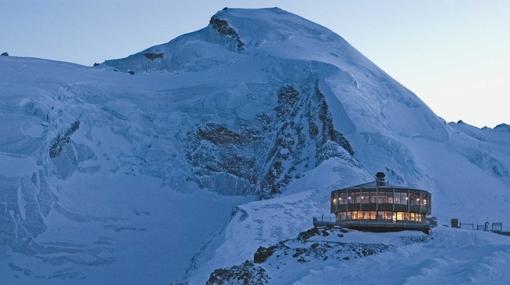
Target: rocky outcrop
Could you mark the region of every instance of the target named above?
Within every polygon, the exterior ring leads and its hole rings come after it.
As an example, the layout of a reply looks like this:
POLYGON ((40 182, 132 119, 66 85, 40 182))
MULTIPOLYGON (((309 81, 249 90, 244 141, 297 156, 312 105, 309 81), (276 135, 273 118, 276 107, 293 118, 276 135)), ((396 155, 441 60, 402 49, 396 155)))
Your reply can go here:
POLYGON ((277 100, 272 112, 260 113, 255 122, 239 121, 230 126, 216 122, 208 122, 189 133, 186 146, 186 157, 193 168, 199 185, 227 194, 259 193, 263 198, 280 193, 285 186, 302 172, 314 168, 323 161, 333 157, 339 157, 356 163, 352 156, 354 152, 349 142, 334 126, 327 102, 316 83, 303 86, 300 90, 292 85, 284 85, 277 92, 277 100), (221 189, 228 189, 227 193, 221 189))
POLYGON ((216 145, 237 144, 244 144, 249 142, 248 137, 237 133, 217 123, 208 123, 205 127, 201 128, 199 127, 197 131, 197 135, 198 139, 202 140, 206 140, 211 142, 216 145))
MULTIPOLYGON (((354 151, 348 140, 338 131, 334 128, 332 119, 330 111, 327 103, 324 96, 321 92, 317 85, 314 93, 317 101, 318 99, 318 104, 314 106, 310 106, 311 112, 315 112, 308 117, 313 118, 318 118, 323 129, 319 131, 319 134, 322 134, 321 139, 322 139, 319 145, 323 147, 327 145, 327 140, 337 144, 347 151, 350 155, 354 155, 354 151)), ((324 148, 320 149, 316 150, 323 155, 319 160, 321 161, 329 158, 327 152, 324 148)), ((309 129, 312 129, 314 125, 313 120, 308 123, 310 124, 309 129)), ((329 155, 332 157, 337 155, 329 155)))
POLYGON ((221 35, 228 38, 232 39, 236 44, 237 49, 242 50, 243 50, 245 44, 242 42, 238 34, 229 24, 226 20, 222 19, 215 15, 210 20, 210 26, 221 35))
POLYGON ((313 237, 328 237, 332 231, 335 231, 338 237, 343 237, 343 234, 348 232, 349 231, 347 229, 339 228, 334 227, 314 227, 308 230, 299 233, 297 239, 304 242, 313 237))
POLYGON ((71 125, 63 134, 59 134, 54 138, 49 150, 49 156, 52 158, 56 158, 62 151, 65 145, 66 145, 70 142, 70 138, 73 133, 77 130, 79 129, 80 123, 79 121, 74 121, 71 125))
POLYGON ((273 124, 272 129, 276 130, 276 140, 268 152, 267 161, 270 162, 270 167, 261 183, 262 192, 277 193, 292 180, 293 176, 301 169, 307 170, 315 167, 323 161, 333 157, 341 157, 348 160, 354 152, 345 137, 333 127, 332 119, 324 96, 320 91, 316 82, 312 87, 305 88, 300 92, 292 85, 283 86, 278 93, 278 104, 274 109, 273 124))
POLYGON ((261 246, 261 247, 258 248, 254 255, 254 262, 257 263, 262 263, 266 261, 275 251, 277 247, 276 246, 266 247, 261 246))
POLYGON ((262 139, 261 133, 256 129, 247 127, 243 127, 234 131, 219 123, 209 123, 204 126, 197 128, 195 132, 189 134, 186 147, 187 148, 186 157, 193 168, 198 178, 197 182, 199 186, 212 188, 217 191, 224 194, 240 194, 253 193, 258 180, 257 173, 257 160, 256 150, 262 139))
POLYGON ((235 284, 250 285, 261 285, 268 284, 269 279, 266 271, 262 268, 253 264, 251 261, 247 261, 242 264, 238 266, 233 266, 228 268, 220 269, 215 270, 210 276, 206 284, 209 285, 224 285, 228 284, 231 285, 235 284))
MULTIPOLYGON (((299 234, 298 238, 282 241, 269 247, 261 247, 255 252, 253 260, 247 260, 240 265, 215 270, 211 275, 207 284, 265 284, 274 277, 280 277, 288 275, 299 275, 300 271, 308 271, 312 268, 323 268, 324 266, 333 265, 338 266, 339 262, 344 262, 353 259, 357 259, 380 253, 390 249, 393 245, 377 243, 343 242, 344 235, 348 234, 351 231, 336 227, 330 227, 328 228, 313 228, 299 234)), ((418 238, 405 241, 409 243, 420 242, 425 242, 426 240, 418 238)))

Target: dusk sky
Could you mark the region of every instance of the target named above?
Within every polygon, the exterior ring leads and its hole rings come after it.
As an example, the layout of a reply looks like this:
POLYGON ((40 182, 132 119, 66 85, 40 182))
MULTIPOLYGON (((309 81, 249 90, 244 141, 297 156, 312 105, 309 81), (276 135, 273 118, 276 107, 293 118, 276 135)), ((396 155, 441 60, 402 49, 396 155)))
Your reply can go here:
POLYGON ((473 1, 469 0, 431 1, 394 0, 390 1, 342 1, 338 0, 322 1, 221 1, 217 0, 185 1, 84 0, 48 0, 44 1, 12 0, 0 0, 0 52, 6 51, 15 56, 31 56, 72 62, 87 65, 107 59, 124 57, 153 45, 166 42, 179 35, 199 29, 207 25, 210 17, 224 7, 272 7, 277 6, 325 26, 339 34, 389 74, 418 95, 434 112, 448 121, 463 120, 478 127, 493 126, 502 123, 510 124, 510 61, 510 1, 473 1))

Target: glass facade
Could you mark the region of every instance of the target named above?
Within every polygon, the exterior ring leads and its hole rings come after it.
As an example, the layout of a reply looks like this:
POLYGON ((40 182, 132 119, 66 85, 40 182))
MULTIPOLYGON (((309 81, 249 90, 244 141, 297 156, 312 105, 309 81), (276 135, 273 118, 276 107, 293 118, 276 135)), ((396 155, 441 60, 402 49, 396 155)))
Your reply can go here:
POLYGON ((425 222, 426 214, 430 213, 430 193, 421 190, 396 188, 383 189, 379 188, 368 188, 366 189, 348 189, 332 192, 332 212, 336 214, 337 221, 378 221, 398 223, 399 222, 425 222))
POLYGON ((337 198, 337 201, 340 205, 344 205, 348 203, 348 197, 346 192, 342 192, 344 193, 339 193, 336 198, 337 198))
POLYGON ((407 205, 408 201, 407 193, 402 193, 396 192, 394 196, 394 198, 395 204, 406 205, 407 205))
POLYGON ((340 192, 333 193, 333 203, 341 205, 352 204, 393 204, 398 205, 421 206, 428 206, 430 198, 428 194, 413 191, 405 192, 385 192, 363 191, 344 191, 340 192))
POLYGON ((425 218, 424 214, 409 212, 403 212, 381 211, 348 211, 344 212, 337 212, 337 220, 343 221, 364 220, 368 221, 373 220, 371 221, 379 220, 391 222, 422 222, 425 218))

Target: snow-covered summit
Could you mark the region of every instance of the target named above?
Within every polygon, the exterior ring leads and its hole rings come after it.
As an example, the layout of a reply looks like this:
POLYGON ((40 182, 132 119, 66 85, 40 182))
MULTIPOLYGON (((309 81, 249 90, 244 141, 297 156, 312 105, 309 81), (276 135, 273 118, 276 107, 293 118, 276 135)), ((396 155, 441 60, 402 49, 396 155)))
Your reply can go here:
POLYGON ((124 59, 105 61, 106 65, 114 66, 123 70, 163 70, 177 71, 216 67, 219 59, 236 58, 236 53, 246 54, 263 52, 273 55, 290 59, 312 59, 326 55, 331 58, 335 56, 317 49, 326 45, 335 46, 337 51, 344 53, 335 57, 360 56, 345 40, 326 28, 278 8, 252 9, 239 9, 225 8, 212 16, 208 26, 198 31, 183 35, 167 43, 155 46, 124 59), (187 54, 185 49, 193 48, 193 54, 187 54), (206 59, 212 60, 211 64, 206 64, 206 59), (185 63, 184 59, 192 61, 185 63), (219 49, 224 52, 218 53, 219 49))

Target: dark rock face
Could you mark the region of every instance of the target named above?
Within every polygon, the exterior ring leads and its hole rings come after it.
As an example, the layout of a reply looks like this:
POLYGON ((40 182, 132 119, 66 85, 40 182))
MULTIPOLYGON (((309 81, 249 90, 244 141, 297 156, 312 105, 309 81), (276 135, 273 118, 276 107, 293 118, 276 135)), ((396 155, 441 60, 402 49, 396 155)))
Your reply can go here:
POLYGON ((352 148, 342 134, 334 129, 331 116, 325 98, 316 84, 312 90, 300 92, 293 86, 288 85, 281 88, 278 94, 278 106, 274 109, 276 113, 273 129, 276 129, 276 140, 269 152, 267 160, 272 162, 271 167, 262 181, 262 187, 266 192, 277 193, 291 181, 293 175, 298 168, 308 169, 315 167, 323 161, 333 157, 341 157, 345 149, 351 156, 353 153, 352 148), (290 165, 284 162, 290 160, 290 165), (290 166, 285 168, 284 163, 290 166))
MULTIPOLYGON (((291 257, 300 263, 305 263, 317 260, 325 260, 329 259, 344 260, 354 258, 360 258, 379 253, 388 249, 390 246, 382 244, 345 243, 337 242, 319 241, 315 242, 299 241, 297 247, 293 240, 281 242, 276 245, 271 247, 271 256, 269 256, 260 264, 267 263, 274 265, 285 264, 288 257, 291 257)), ((333 230, 333 233, 340 237, 344 235, 333 230)), ((319 231, 318 235, 322 235, 325 233, 319 231)))
MULTIPOLYGON (((299 234, 297 238, 297 239, 301 241, 306 241, 311 238, 315 236, 329 236, 330 228, 326 228, 322 227, 321 228, 317 227, 315 227, 300 233, 299 234)), ((344 229, 340 230, 343 231, 343 230, 344 229)))
POLYGON ((70 137, 75 131, 79 129, 80 123, 79 121, 75 121, 63 134, 59 134, 53 141, 51 145, 49 150, 49 154, 51 158, 56 158, 62 151, 65 145, 67 145, 70 141, 70 137))
POLYGON ((276 246, 272 246, 267 248, 262 246, 258 248, 254 255, 254 262, 257 263, 262 263, 268 259, 273 254, 276 249, 276 246))
POLYGON ((3 56, 8 56, 10 55, 6 52, 4 52, 0 55, 3 56))
POLYGON ((246 127, 242 127, 235 131, 217 123, 209 123, 202 127, 198 127, 194 133, 190 133, 187 141, 186 150, 186 157, 193 168, 197 177, 199 186, 213 188, 221 193, 228 194, 241 194, 254 193, 253 188, 257 183, 257 170, 256 147, 262 139, 259 132, 252 128, 246 127))
POLYGON ((236 43, 237 49, 242 50, 243 49, 245 44, 242 42, 238 34, 229 24, 226 20, 221 19, 216 16, 213 16, 210 21, 210 24, 212 28, 222 35, 229 38, 233 39, 236 43))
POLYGON ((165 56, 164 55, 163 53, 147 52, 148 53, 144 53, 144 56, 148 59, 152 61, 157 59, 161 59, 165 56))
POLYGON ((304 242, 313 237, 326 237, 335 234, 339 237, 343 237, 344 234, 349 232, 350 230, 349 229, 339 228, 336 226, 323 226, 319 227, 314 227, 298 234, 297 240, 304 242))
POLYGON ((230 130, 223 126, 219 124, 215 123, 208 123, 204 128, 198 128, 197 135, 198 139, 202 140, 206 140, 211 142, 216 145, 237 144, 242 144, 248 142, 248 141, 243 140, 247 137, 242 137, 242 135, 230 130))
POLYGON ((215 270, 210 276, 206 284, 209 285, 236 284, 251 285, 259 285, 268 284, 269 278, 266 271, 262 268, 253 264, 252 262, 247 261, 242 264, 238 266, 233 266, 228 268, 220 269, 215 270))
MULTIPOLYGON (((325 139, 326 140, 328 139, 336 143, 346 150, 349 154, 353 155, 354 151, 352 147, 346 138, 339 132, 334 128, 333 123, 330 112, 329 113, 329 108, 325 100, 324 95, 320 91, 318 87, 316 89, 316 95, 320 102, 319 107, 320 105, 319 113, 318 115, 321 122, 322 128, 321 133, 325 135, 322 136, 322 146, 326 145, 325 139)), ((310 124, 314 124, 311 121, 310 124)), ((325 158, 321 159, 324 160, 325 158)))
POLYGON ((232 190, 229 194, 257 193, 264 197, 280 193, 285 186, 303 171, 314 168, 323 161, 333 157, 338 157, 348 160, 352 160, 353 149, 345 137, 335 129, 325 98, 315 83, 298 90, 294 85, 286 85, 277 90, 277 103, 270 113, 260 113, 255 122, 241 121, 229 127, 216 122, 210 122, 196 128, 193 132, 189 133, 186 146, 186 157, 193 168, 200 187, 228 188, 232 190))

